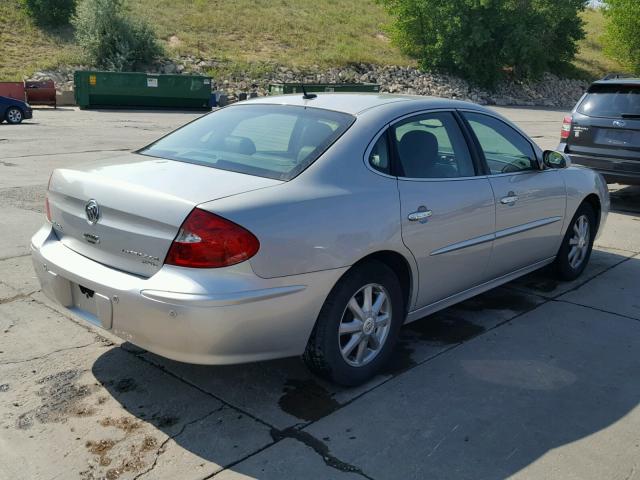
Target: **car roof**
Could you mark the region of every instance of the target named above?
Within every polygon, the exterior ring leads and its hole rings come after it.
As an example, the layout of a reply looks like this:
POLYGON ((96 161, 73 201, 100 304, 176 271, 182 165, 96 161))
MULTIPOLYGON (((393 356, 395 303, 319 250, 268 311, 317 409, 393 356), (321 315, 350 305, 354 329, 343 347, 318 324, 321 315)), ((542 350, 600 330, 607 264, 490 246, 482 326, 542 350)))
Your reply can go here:
POLYGON ((640 85, 640 78, 616 78, 614 79, 606 79, 596 81, 591 84, 593 85, 640 85))
POLYGON ((386 105, 405 103, 414 107, 419 103, 421 108, 477 108, 475 104, 450 99, 412 95, 402 95, 379 93, 346 93, 318 92, 316 97, 312 99, 304 99, 302 94, 298 94, 258 97, 241 102, 241 104, 266 104, 304 106, 319 108, 341 112, 353 115, 358 115, 369 110, 386 105))

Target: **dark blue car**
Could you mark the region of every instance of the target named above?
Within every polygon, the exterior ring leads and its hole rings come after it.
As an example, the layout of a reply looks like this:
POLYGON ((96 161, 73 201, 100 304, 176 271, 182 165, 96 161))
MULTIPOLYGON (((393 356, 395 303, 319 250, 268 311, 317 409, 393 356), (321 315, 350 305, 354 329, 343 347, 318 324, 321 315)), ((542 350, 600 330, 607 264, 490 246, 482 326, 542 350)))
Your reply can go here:
POLYGON ((31 119, 33 114, 32 108, 28 103, 8 97, 0 96, 0 123, 5 120, 10 124, 19 124, 25 119, 31 119))

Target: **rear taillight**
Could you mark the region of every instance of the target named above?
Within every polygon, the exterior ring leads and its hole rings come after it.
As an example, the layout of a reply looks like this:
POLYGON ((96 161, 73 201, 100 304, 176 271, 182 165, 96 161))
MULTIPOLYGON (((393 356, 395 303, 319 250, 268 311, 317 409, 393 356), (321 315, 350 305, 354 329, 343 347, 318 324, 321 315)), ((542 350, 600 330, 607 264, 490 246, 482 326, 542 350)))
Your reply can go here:
POLYGON ((563 122, 561 132, 561 139, 565 139, 569 138, 571 132, 572 122, 572 116, 565 116, 563 120, 563 122))
POLYGON ((256 254, 260 245, 258 239, 250 232, 244 228, 230 221, 209 212, 197 208, 192 211, 184 222, 170 248, 164 264, 196 268, 215 268, 229 266, 245 261, 256 254))

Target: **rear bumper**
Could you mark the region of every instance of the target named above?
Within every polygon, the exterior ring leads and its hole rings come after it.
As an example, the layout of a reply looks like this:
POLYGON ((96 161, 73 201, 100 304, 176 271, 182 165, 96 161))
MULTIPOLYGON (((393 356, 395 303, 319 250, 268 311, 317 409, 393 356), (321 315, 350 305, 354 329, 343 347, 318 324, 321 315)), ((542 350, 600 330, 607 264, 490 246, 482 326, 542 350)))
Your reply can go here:
POLYGON ((625 160, 613 158, 588 156, 569 153, 570 158, 573 163, 591 168, 602 174, 608 183, 612 183, 631 184, 636 185, 640 184, 640 158, 636 161, 632 160, 625 160))
POLYGON ((88 259, 65 247, 47 223, 33 236, 31 244, 34 267, 44 292, 49 298, 95 325, 110 331, 123 339, 159 355, 183 362, 203 364, 233 364, 298 355, 303 352, 320 309, 330 290, 346 268, 264 280, 254 274, 248 262, 223 269, 204 270, 165 266, 149 279, 118 271, 88 259), (90 299, 81 294, 77 285, 94 292, 90 299))

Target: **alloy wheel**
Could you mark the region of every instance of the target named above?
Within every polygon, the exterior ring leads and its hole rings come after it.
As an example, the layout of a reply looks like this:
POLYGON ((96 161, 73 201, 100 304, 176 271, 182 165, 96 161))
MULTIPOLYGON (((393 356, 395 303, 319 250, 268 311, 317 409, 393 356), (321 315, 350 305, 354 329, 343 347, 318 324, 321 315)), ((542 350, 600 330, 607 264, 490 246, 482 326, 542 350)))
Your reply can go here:
POLYGON ((589 249, 590 239, 590 230, 589 221, 586 215, 582 215, 577 218, 573 226, 573 234, 569 241, 570 251, 569 249, 568 258, 569 264, 573 269, 577 269, 582 263, 586 257, 589 249))
POLYGON ((371 362, 381 351, 387 339, 390 330, 392 311, 390 298, 388 293, 382 285, 372 283, 364 286, 351 297, 344 311, 339 325, 338 340, 340 351, 346 363, 355 367, 361 367, 371 362))

